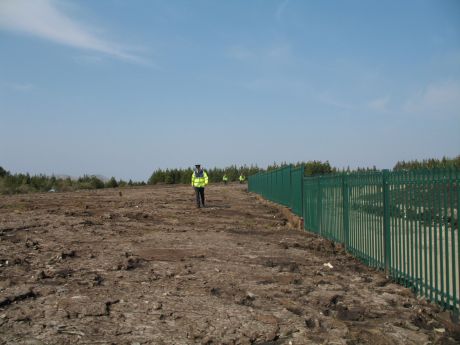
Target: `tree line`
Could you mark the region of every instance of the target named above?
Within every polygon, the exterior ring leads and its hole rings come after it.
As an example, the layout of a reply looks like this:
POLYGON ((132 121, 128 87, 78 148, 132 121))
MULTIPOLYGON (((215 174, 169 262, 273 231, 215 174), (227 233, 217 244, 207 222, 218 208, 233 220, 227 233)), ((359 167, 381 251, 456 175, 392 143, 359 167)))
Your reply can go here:
POLYGON ((421 160, 399 161, 396 164, 393 169, 395 171, 408 170, 431 169, 436 169, 440 168, 447 169, 460 169, 460 154, 454 158, 443 157, 442 159, 433 159, 435 158, 421 160))
MULTIPOLYGON (((290 165, 285 162, 279 164, 275 162, 264 169, 260 168, 256 165, 247 166, 245 165, 238 167, 234 165, 224 168, 217 168, 205 169, 211 183, 222 182, 222 177, 226 174, 229 182, 238 181, 241 174, 243 174, 246 178, 251 175, 265 171, 270 171, 290 165)), ((190 167, 183 169, 158 169, 154 171, 148 180, 148 184, 154 185, 159 183, 162 184, 184 184, 191 183, 191 178, 193 171, 190 167)), ((304 164, 306 176, 323 175, 333 173, 338 171, 336 168, 332 167, 328 161, 324 162, 318 161, 311 161, 307 162, 299 162, 292 165, 296 167, 304 164)))
MULTIPOLYGON (((191 177, 193 172, 192 168, 186 168, 184 169, 158 169, 154 171, 148 180, 148 184, 154 185, 159 183, 168 184, 186 184, 191 183, 191 177)), ((210 169, 204 169, 207 173, 209 178, 209 182, 213 183, 218 182, 222 182, 222 177, 226 174, 230 182, 239 180, 240 173, 247 177, 260 171, 261 169, 255 165, 247 166, 246 165, 238 167, 235 165, 225 168, 219 168, 215 167, 210 169)))
POLYGON ((34 175, 19 173, 13 174, 1 167, 0 168, 0 194, 13 194, 34 192, 63 191, 73 191, 81 189, 95 189, 110 188, 145 185, 145 182, 133 182, 132 180, 126 181, 121 179, 117 180, 113 177, 106 181, 94 175, 85 175, 76 179, 72 179, 69 177, 61 178, 53 176, 47 176, 42 174, 38 175, 34 175))
MULTIPOLYGON (((24 174, 20 173, 12 174, 0 166, 0 194, 12 194, 34 192, 61 191, 72 191, 82 189, 97 189, 147 185, 144 181, 137 182, 118 180, 113 177, 106 181, 94 175, 85 175, 76 179, 68 177, 61 178, 53 176, 24 174)), ((216 168, 206 169, 211 183, 222 182, 222 178, 225 173, 230 182, 238 180, 241 173, 246 177, 264 171, 270 171, 290 165, 286 162, 280 163, 275 162, 264 169, 260 168, 256 165, 231 166, 224 168, 216 168)), ((460 169, 460 154, 454 158, 443 157, 442 159, 432 159, 404 161, 398 161, 393 168, 394 171, 428 169, 445 168, 460 169)), ((189 168, 183 169, 158 169, 153 172, 146 183, 151 185, 162 184, 190 184, 193 170, 189 168)), ((370 171, 377 171, 376 167, 369 168, 341 169, 334 167, 327 161, 296 162, 293 166, 298 167, 303 164, 305 176, 325 175, 339 172, 370 171)))

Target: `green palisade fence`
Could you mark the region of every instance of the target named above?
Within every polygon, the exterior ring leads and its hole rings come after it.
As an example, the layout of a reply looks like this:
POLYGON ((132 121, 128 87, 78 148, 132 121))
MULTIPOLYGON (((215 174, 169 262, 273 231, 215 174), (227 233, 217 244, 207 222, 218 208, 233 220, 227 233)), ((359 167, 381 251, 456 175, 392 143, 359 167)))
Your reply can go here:
POLYGON ((293 213, 301 217, 302 217, 303 213, 303 186, 304 170, 304 166, 302 165, 296 168, 291 168, 291 184, 290 197, 291 201, 290 206, 293 213))
POLYGON ((458 219, 460 199, 460 170, 430 170, 391 172, 387 170, 362 173, 343 174, 314 177, 304 177, 304 167, 287 166, 273 171, 260 173, 249 177, 249 191, 260 194, 267 199, 289 207, 296 214, 303 217, 305 229, 344 245, 346 250, 370 266, 385 270, 389 276, 429 299, 458 312, 460 291, 459 256, 460 241, 458 219))
POLYGON ((309 230, 316 233, 320 234, 320 229, 319 214, 320 216, 319 203, 320 198, 319 189, 319 179, 309 178, 303 178, 303 209, 304 227, 309 230))
POLYGON ((384 211, 383 202, 384 198, 383 181, 383 172, 372 172, 365 173, 352 174, 344 176, 346 186, 348 194, 348 216, 349 220, 348 229, 348 243, 346 244, 348 251, 370 266, 385 269, 384 254, 384 211))

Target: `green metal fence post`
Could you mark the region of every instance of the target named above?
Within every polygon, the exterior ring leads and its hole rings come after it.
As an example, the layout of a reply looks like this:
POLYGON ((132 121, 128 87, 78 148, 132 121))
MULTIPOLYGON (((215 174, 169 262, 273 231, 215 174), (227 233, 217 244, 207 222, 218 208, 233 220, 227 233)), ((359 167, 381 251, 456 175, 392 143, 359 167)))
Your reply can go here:
POLYGON ((290 187, 289 202, 289 206, 292 212, 294 212, 294 201, 293 194, 294 196, 293 190, 294 188, 292 174, 292 164, 290 164, 290 187))
MULTIPOLYGON (((300 200, 301 204, 301 215, 303 227, 301 228, 304 228, 305 221, 304 206, 304 168, 304 164, 302 164, 301 167, 301 179, 300 183, 301 189, 301 196, 300 200)), ((459 202, 460 204, 460 201, 459 202)))
POLYGON ((389 273, 389 270, 391 262, 391 231, 390 216, 389 193, 389 185, 388 181, 389 175, 389 170, 386 169, 382 171, 383 202, 383 214, 384 218, 383 223, 384 230, 383 228, 384 264, 385 273, 388 277, 389 273))
POLYGON ((292 212, 291 194, 292 196, 291 190, 292 192, 292 170, 293 166, 291 163, 289 166, 289 188, 286 189, 290 192, 287 192, 287 196, 285 199, 286 206, 290 207, 292 212))
POLYGON ((321 181, 322 176, 319 176, 318 179, 318 190, 317 197, 318 195, 317 204, 318 230, 318 234, 322 235, 322 188, 321 181))
POLYGON ((349 242, 349 191, 348 180, 347 175, 344 174, 342 177, 342 185, 343 207, 343 224, 344 238, 344 242, 345 250, 348 250, 349 242))
MULTIPOLYGON (((458 279, 458 283, 457 287, 460 287, 460 228, 460 169, 456 169, 456 179, 455 183, 457 188, 457 215, 456 219, 457 227, 457 269, 453 271, 453 280, 458 279), (456 278, 456 273, 458 275, 456 278)), ((454 309, 456 309, 456 314, 457 322, 460 314, 460 308, 459 304, 460 296, 455 294, 454 295, 454 299, 453 301, 454 309)), ((452 233, 454 230, 454 206, 452 206, 452 233)), ((454 252, 455 244, 453 240, 452 249, 454 252)), ((454 287, 455 289, 455 284, 454 287)))

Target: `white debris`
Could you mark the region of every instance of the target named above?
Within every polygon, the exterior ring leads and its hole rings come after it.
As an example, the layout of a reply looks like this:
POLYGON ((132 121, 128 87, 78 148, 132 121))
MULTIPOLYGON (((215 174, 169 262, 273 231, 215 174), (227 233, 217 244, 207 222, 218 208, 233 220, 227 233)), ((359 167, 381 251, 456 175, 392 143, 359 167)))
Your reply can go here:
POLYGON ((322 265, 331 269, 333 268, 333 265, 328 262, 329 263, 325 263, 322 265))

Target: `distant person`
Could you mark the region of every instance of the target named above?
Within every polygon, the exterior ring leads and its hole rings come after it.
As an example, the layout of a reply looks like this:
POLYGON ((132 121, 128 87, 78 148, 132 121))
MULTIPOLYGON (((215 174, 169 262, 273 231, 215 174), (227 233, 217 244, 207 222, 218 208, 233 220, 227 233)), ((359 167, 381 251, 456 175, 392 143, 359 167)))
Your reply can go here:
POLYGON ((226 183, 227 185, 228 180, 228 176, 225 174, 224 174, 222 179, 225 185, 226 183))
POLYGON ((194 188, 196 196, 196 198, 197 208, 204 207, 205 207, 205 201, 204 188, 208 183, 208 176, 206 172, 202 169, 200 164, 196 164, 194 170, 192 174, 191 183, 194 188), (201 204, 200 206, 200 202, 201 200, 201 204))
POLYGON ((243 173, 239 176, 239 180, 240 184, 243 184, 245 181, 245 177, 243 173))

